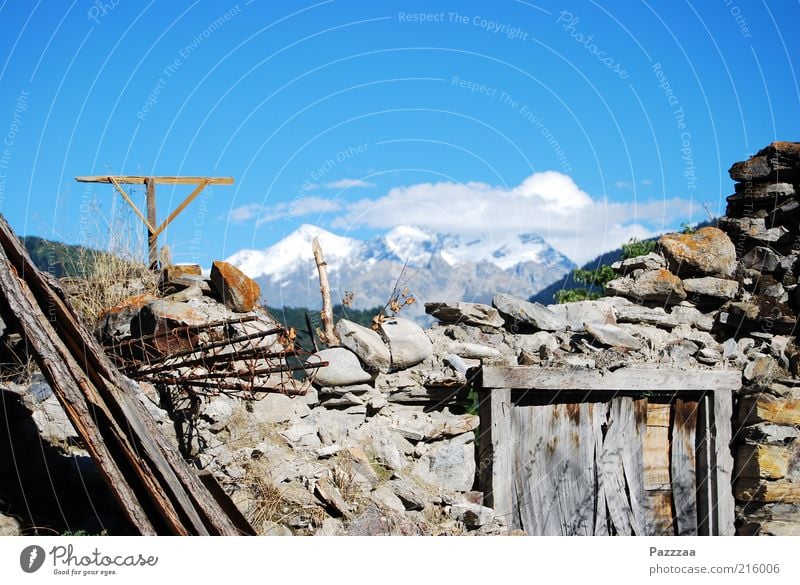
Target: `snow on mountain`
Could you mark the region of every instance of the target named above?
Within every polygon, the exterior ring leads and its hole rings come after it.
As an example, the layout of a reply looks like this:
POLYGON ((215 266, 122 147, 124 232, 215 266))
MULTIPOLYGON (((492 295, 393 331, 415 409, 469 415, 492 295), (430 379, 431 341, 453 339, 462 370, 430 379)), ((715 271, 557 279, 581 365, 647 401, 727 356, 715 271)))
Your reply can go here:
POLYGON ((491 234, 476 236, 437 233, 414 226, 399 226, 380 236, 364 241, 337 235, 318 227, 306 224, 266 250, 241 250, 227 260, 258 280, 270 306, 319 306, 319 296, 311 245, 312 238, 318 237, 326 259, 335 303, 342 298, 346 290, 356 292, 355 307, 368 308, 384 304, 406 261, 411 275, 409 287, 420 302, 413 310, 420 311, 424 302, 447 299, 487 302, 495 292, 506 292, 526 298, 567 274, 573 263, 535 234, 491 234))
POLYGON ((362 246, 362 242, 350 238, 339 236, 316 226, 304 223, 295 231, 274 245, 262 251, 245 249, 238 252, 226 260, 252 278, 265 277, 279 279, 296 269, 299 264, 313 261, 311 243, 314 237, 318 238, 330 271, 334 271, 357 250, 362 246))

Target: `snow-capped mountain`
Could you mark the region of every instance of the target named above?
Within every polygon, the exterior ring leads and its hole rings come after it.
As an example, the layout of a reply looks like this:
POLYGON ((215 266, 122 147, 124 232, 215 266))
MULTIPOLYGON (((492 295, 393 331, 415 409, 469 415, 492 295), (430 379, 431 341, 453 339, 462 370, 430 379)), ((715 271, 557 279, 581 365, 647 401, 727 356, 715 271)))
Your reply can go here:
POLYGON ((506 292, 527 298, 565 275, 572 267, 573 263, 535 234, 508 233, 469 237, 456 234, 442 234, 411 226, 399 226, 380 236, 364 241, 337 235, 316 226, 305 224, 277 243, 263 250, 241 250, 226 260, 259 282, 268 305, 318 307, 320 303, 318 278, 311 247, 312 238, 319 238, 328 268, 334 303, 339 303, 348 290, 354 293, 354 307, 369 308, 385 304, 406 262, 408 266, 401 279, 420 303, 411 312, 420 313, 423 303, 439 300, 464 300, 474 302, 488 302, 496 292, 506 292))

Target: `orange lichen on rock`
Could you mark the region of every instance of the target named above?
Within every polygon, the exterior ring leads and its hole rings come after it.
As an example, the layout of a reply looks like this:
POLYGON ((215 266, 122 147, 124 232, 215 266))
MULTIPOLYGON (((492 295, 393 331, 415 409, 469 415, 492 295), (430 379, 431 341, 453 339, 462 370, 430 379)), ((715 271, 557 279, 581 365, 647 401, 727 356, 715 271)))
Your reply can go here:
POLYGON ((220 261, 215 261, 212 266, 211 275, 211 281, 226 305, 231 309, 238 312, 247 312, 252 310, 260 298, 261 292, 259 285, 234 266, 226 262, 220 261))

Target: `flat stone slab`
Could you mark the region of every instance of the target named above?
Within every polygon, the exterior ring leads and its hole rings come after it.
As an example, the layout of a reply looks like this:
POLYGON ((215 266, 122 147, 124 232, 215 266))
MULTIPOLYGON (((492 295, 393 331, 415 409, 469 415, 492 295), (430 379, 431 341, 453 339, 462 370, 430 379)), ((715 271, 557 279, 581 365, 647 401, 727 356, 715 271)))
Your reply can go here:
POLYGON ((523 299, 506 294, 500 293, 493 296, 493 306, 503 315, 507 317, 514 322, 522 323, 544 331, 555 331, 561 329, 562 323, 555 314, 542 304, 529 302, 523 299))
POLYGON ((608 325, 604 324, 587 322, 585 325, 586 330, 595 340, 604 345, 612 347, 618 347, 633 350, 640 350, 644 347, 641 341, 629 333, 614 325, 608 325))
POLYGON ((487 305, 475 303, 457 302, 438 302, 434 303, 425 303, 425 312, 444 323, 456 323, 468 325, 485 326, 496 328, 503 327, 505 321, 496 309, 487 305))

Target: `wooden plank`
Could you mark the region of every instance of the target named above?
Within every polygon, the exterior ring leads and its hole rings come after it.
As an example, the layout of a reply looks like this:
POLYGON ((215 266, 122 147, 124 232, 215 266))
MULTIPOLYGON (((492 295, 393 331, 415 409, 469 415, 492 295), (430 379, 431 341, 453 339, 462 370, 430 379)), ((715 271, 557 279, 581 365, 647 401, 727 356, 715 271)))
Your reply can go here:
POLYGON ((493 508, 496 515, 505 519, 509 528, 522 528, 519 524, 515 525, 515 516, 513 502, 513 462, 515 437, 511 430, 511 406, 510 390, 497 389, 488 393, 479 387, 479 415, 480 419, 479 446, 479 480, 486 505, 493 508))
POLYGON ((601 466, 603 446, 604 428, 607 417, 607 403, 602 403, 602 407, 596 410, 592 425, 595 456, 595 504, 594 535, 599 536, 608 536, 610 533, 610 522, 608 512, 607 503, 606 488, 602 471, 601 466))
POLYGON ((121 376, 94 339, 79 323, 57 282, 36 269, 27 253, 3 219, 0 223, 0 243, 8 261, 0 255, 0 274, 4 269, 6 278, 1 279, 3 296, 8 299, 13 314, 22 319, 24 333, 31 341, 42 369, 73 424, 81 435, 111 488, 135 526, 143 533, 189 534, 188 525, 194 534, 239 534, 230 519, 158 428, 142 402, 135 397, 130 381, 121 376))
POLYGON ((713 466, 713 437, 711 433, 711 420, 713 406, 710 402, 712 396, 708 392, 700 400, 698 410, 698 420, 696 440, 696 466, 698 534, 703 535, 711 535, 716 534, 717 523, 716 519, 715 504, 716 499, 713 488, 713 480, 715 473, 713 466))
POLYGON ((712 435, 714 439, 714 454, 713 469, 715 470, 713 487, 716 497, 716 514, 718 522, 717 534, 724 536, 731 536, 735 534, 735 505, 732 482, 733 474, 733 457, 731 449, 732 437, 732 423, 733 407, 732 396, 729 392, 714 391, 713 396, 713 407, 712 435))
POLYGON ((646 389, 662 392, 701 391, 712 389, 717 391, 734 390, 741 387, 741 375, 738 371, 718 370, 686 370, 643 368, 622 368, 612 371, 576 369, 543 368, 531 366, 483 366, 483 382, 485 388, 505 388, 548 391, 578 390, 639 391, 646 389))
POLYGON ((637 535, 646 535, 646 496, 644 486, 644 439, 647 427, 647 399, 639 399, 633 401, 633 423, 630 429, 631 434, 626 437, 626 448, 623 453, 623 467, 628 490, 629 501, 634 518, 634 527, 637 535))
POLYGON ((618 397, 611 401, 608 418, 608 427, 604 438, 602 451, 601 468, 608 511, 615 534, 626 536, 643 533, 642 527, 638 526, 628 499, 623 464, 624 454, 630 447, 628 440, 634 435, 635 418, 632 399, 628 397, 618 397))
MULTIPOLYGON (((187 185, 194 184, 198 184, 205 181, 209 184, 230 185, 234 183, 234 177, 214 177, 192 176, 113 176, 118 184, 145 184, 146 179, 152 179, 157 184, 187 185)), ((93 183, 110 183, 110 176, 104 175, 97 176, 75 176, 76 182, 93 183)))
POLYGON ((676 528, 678 536, 697 535, 698 528, 696 495, 697 489, 695 446, 697 419, 697 402, 684 401, 679 399, 675 401, 671 441, 671 480, 676 528))
POLYGON ((672 495, 670 485, 669 429, 670 405, 647 402, 647 425, 644 436, 643 461, 643 486, 645 491, 646 535, 670 535, 674 534, 672 522, 673 515, 672 508, 672 495))
POLYGON ((516 406, 512 411, 512 428, 519 438, 516 447, 515 488, 519 498, 519 511, 523 530, 532 535, 593 535, 595 528, 595 463, 594 420, 599 408, 597 403, 516 406))

